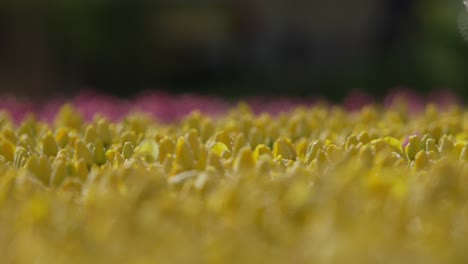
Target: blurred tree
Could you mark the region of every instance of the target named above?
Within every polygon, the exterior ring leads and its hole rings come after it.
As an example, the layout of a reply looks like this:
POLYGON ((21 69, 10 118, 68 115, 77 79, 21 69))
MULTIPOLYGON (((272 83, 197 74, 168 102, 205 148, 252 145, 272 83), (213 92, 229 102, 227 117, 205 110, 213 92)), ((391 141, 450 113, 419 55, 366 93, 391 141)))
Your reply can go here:
POLYGON ((451 87, 462 93, 468 82, 466 75, 468 46, 458 31, 456 18, 463 7, 461 1, 411 0, 340 0, 331 2, 323 0, 301 1, 234 0, 197 2, 158 0, 71 1, 59 0, 26 1, 4 0, 0 5, 0 56, 0 85, 4 91, 34 95, 46 95, 52 92, 71 91, 81 86, 93 86, 99 89, 121 95, 129 95, 140 89, 165 87, 174 91, 210 92, 225 95, 274 94, 305 95, 313 93, 338 98, 344 95, 348 89, 365 88, 375 94, 382 94, 392 86, 405 85, 424 90, 439 86, 451 87))
POLYGON ((52 51, 49 46, 50 42, 46 35, 43 17, 44 15, 42 6, 38 2, 24 3, 16 3, 6 0, 0 9, 0 82, 0 90, 4 93, 12 93, 18 95, 27 96, 25 95, 40 97, 52 91, 51 84, 60 77, 55 74, 54 67, 54 63, 52 59, 52 51))
POLYGON ((458 17, 463 10, 463 5, 461 1, 450 1, 420 0, 418 3, 418 11, 417 16, 420 30, 412 41, 412 49, 415 54, 416 59, 416 63, 415 67, 419 70, 419 78, 424 79, 429 85, 434 86, 448 87, 466 95, 466 87, 468 84, 468 75, 466 74, 468 69, 468 45, 461 34, 457 25, 458 21, 458 17))

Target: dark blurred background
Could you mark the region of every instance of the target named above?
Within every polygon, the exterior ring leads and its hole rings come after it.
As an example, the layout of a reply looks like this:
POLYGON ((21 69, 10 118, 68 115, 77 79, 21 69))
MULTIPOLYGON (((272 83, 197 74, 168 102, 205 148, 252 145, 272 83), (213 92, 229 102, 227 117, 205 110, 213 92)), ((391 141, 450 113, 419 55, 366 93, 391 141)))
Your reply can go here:
POLYGON ((353 89, 360 89, 377 96, 382 95, 395 86, 406 86, 421 92, 447 87, 466 98, 468 85, 468 46, 458 25, 460 16, 466 12, 462 0, 270 0, 216 0, 194 1, 172 0, 33 0, 1 0, 0 8, 0 92, 39 98, 55 95, 72 95, 85 87, 125 97, 149 89, 162 89, 175 93, 185 92, 221 95, 229 98, 257 95, 323 96, 337 101, 353 89))

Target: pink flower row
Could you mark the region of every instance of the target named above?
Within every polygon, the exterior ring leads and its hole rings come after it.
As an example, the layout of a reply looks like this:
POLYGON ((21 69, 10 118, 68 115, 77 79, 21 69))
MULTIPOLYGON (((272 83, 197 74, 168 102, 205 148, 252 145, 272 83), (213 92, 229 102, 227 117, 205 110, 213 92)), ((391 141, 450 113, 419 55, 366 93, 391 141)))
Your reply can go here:
MULTIPOLYGON (((28 114, 33 114, 41 120, 52 121, 60 107, 66 103, 70 103, 76 107, 85 118, 89 120, 98 113, 112 120, 118 120, 126 114, 137 111, 147 113, 164 122, 168 122, 182 118, 194 110, 198 110, 203 113, 212 115, 222 114, 237 103, 225 100, 219 97, 190 94, 180 95, 174 95, 164 92, 145 92, 131 99, 122 99, 109 95, 88 91, 84 91, 72 99, 56 98, 43 102, 36 102, 29 100, 21 100, 11 96, 0 96, 0 110, 7 111, 16 122, 20 121, 28 114)), ((351 92, 344 100, 342 104, 347 110, 359 110, 364 106, 376 102, 388 106, 394 104, 398 98, 403 99, 408 102, 411 111, 417 111, 423 108, 426 103, 432 102, 442 107, 460 103, 456 96, 452 93, 444 90, 432 92, 427 97, 406 89, 396 89, 381 100, 376 99, 365 93, 357 91, 351 92)), ((264 112, 274 114, 287 111, 298 106, 311 106, 319 102, 329 104, 326 100, 320 97, 301 98, 283 97, 256 97, 244 100, 256 114, 264 112)))

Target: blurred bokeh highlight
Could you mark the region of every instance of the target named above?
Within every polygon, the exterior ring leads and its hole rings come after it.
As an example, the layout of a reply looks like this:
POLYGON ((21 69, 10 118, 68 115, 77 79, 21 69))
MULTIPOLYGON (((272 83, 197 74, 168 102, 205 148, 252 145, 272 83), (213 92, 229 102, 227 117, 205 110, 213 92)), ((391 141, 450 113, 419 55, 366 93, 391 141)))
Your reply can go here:
POLYGON ((186 93, 211 94, 229 98, 264 95, 313 96, 319 95, 334 100, 342 100, 350 91, 358 89, 377 97, 382 96, 395 87, 404 86, 422 93, 435 89, 448 89, 463 97, 468 96, 468 44, 464 39, 463 25, 459 24, 466 12, 462 0, 344 0, 280 1, 252 0, 212 1, 87 0, 53 0, 31 1, 3 0, 0 6, 0 93, 23 97, 44 98, 56 95, 74 95, 85 87, 123 97, 132 96, 147 89, 161 89, 171 93, 186 93))

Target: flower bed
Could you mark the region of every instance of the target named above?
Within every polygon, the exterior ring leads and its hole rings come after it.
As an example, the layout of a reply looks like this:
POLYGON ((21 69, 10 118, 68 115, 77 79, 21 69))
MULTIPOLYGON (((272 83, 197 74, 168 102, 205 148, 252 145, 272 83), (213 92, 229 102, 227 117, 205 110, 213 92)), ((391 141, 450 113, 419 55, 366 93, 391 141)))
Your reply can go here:
POLYGON ((126 110, 135 104, 110 101, 90 107, 92 100, 59 107, 60 102, 40 109, 38 119, 23 114, 37 106, 21 108, 20 114, 11 110, 0 117, 0 244, 3 263, 379 263, 462 263, 468 260, 465 248, 468 243, 468 112, 453 102, 442 105, 423 103, 415 110, 405 101, 394 100, 386 106, 368 105, 350 112, 344 108, 323 103, 300 107, 288 101, 283 105, 287 111, 273 115, 252 111, 260 105, 240 104, 234 107, 217 100, 166 99, 174 108, 165 108, 153 103, 156 97, 146 96, 136 114, 126 110), (154 118, 157 110, 171 118, 154 118), (99 108, 109 112, 91 117, 99 108), (190 110, 204 106, 203 113, 190 110))

